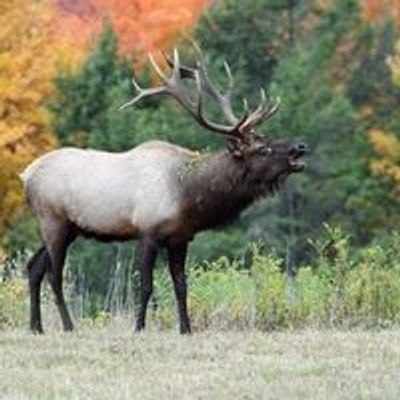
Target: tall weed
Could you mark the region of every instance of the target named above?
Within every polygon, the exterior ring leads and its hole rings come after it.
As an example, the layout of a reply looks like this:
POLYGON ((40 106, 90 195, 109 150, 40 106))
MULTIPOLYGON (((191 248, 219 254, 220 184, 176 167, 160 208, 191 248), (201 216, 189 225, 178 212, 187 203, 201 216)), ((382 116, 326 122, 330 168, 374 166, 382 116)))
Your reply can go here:
MULTIPOLYGON (((294 277, 288 277, 283 266, 283 260, 273 254, 264 254, 257 245, 253 245, 251 267, 245 270, 237 261, 230 261, 224 256, 213 262, 193 265, 188 268, 189 308, 195 329, 205 329, 210 327, 243 329, 256 327, 264 330, 312 326, 341 327, 357 326, 372 327, 386 327, 400 322, 400 256, 396 246, 400 246, 400 235, 395 233, 383 242, 372 244, 359 252, 351 247, 351 238, 339 228, 325 225, 325 235, 310 243, 315 251, 315 262, 300 268, 294 277)), ((100 302, 97 311, 93 313, 93 298, 83 287, 78 290, 85 295, 73 295, 75 288, 67 282, 67 295, 77 318, 89 317, 96 323, 107 323, 111 314, 133 313, 135 288, 123 282, 134 275, 131 266, 125 266, 118 261, 114 270, 114 276, 110 278, 110 289, 107 298, 100 302)), ((17 325, 27 321, 27 286, 21 272, 25 262, 21 259, 11 275, 1 264, 3 275, 0 284, 0 326, 17 325)), ((155 271, 154 293, 149 309, 149 322, 160 328, 176 327, 176 302, 168 270, 164 265, 155 271)), ((47 289, 44 294, 47 301, 50 293, 47 289)), ((46 307, 52 306, 46 301, 46 307)))

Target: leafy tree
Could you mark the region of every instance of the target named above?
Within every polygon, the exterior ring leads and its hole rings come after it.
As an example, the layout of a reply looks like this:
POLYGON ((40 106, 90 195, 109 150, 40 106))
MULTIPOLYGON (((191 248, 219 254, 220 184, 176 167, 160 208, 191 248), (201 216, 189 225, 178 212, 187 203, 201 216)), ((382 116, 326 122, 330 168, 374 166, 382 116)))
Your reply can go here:
POLYGON ((118 113, 117 108, 119 101, 132 95, 131 82, 132 69, 130 64, 127 60, 118 57, 118 47, 117 38, 110 25, 106 24, 105 29, 96 45, 89 54, 86 62, 72 74, 61 70, 55 81, 59 94, 50 102, 49 107, 54 116, 53 123, 55 133, 63 144, 71 144, 101 148, 107 148, 111 150, 119 150, 133 142, 128 128, 131 124, 129 113, 118 113), (118 119, 110 117, 110 113, 118 115, 118 119), (125 126, 126 130, 120 129, 121 124, 125 126))
MULTIPOLYGON (((278 95, 284 100, 280 111, 262 130, 275 137, 297 137, 307 142, 312 150, 307 173, 291 178, 287 188, 278 196, 260 202, 245 214, 241 220, 222 233, 204 233, 195 240, 191 254, 198 259, 226 255, 236 258, 245 252, 248 241, 261 238, 285 256, 287 268, 292 271, 309 256, 306 238, 320 235, 323 222, 340 223, 352 234, 357 244, 365 243, 380 231, 390 216, 394 201, 385 194, 387 187, 381 184, 380 176, 394 187, 394 180, 380 166, 397 162, 380 148, 388 136, 375 136, 373 142, 379 158, 374 155, 367 133, 370 128, 377 127, 385 132, 396 132, 400 121, 396 116, 398 93, 391 81, 387 58, 393 51, 397 33, 394 24, 381 22, 372 25, 364 20, 364 4, 356 0, 256 0, 249 2, 227 0, 212 4, 194 29, 194 36, 205 49, 206 61, 222 88, 226 80, 223 65, 225 58, 230 63, 235 79, 235 107, 239 111, 241 97, 246 96, 253 108, 257 102, 257 89, 266 86, 273 97, 278 95), (371 173, 371 164, 376 174, 371 173)), ((89 32, 99 30, 101 10, 114 10, 95 46, 91 48, 84 63, 72 73, 62 69, 56 80, 58 94, 50 101, 54 130, 61 143, 101 149, 121 151, 150 139, 162 139, 203 151, 222 148, 222 140, 196 126, 174 101, 163 98, 147 99, 130 110, 118 111, 118 106, 135 95, 130 80, 133 73, 143 86, 157 83, 147 68, 133 70, 132 62, 121 55, 134 50, 134 65, 143 65, 142 49, 169 48, 181 26, 178 19, 155 36, 155 25, 148 24, 147 6, 162 7, 160 22, 173 17, 163 2, 134 1, 126 5, 126 16, 121 11, 121 3, 106 0, 91 2, 96 7, 86 15, 89 32), (124 28, 134 8, 138 24, 124 28), (134 37, 136 46, 124 41, 128 37, 134 37), (119 51, 118 42, 123 40, 123 51, 119 51), (149 40, 142 39, 147 28, 149 40)), ((87 288, 101 297, 105 295, 113 265, 118 262, 133 259, 133 248, 119 245, 101 247, 77 243, 71 258, 75 276, 84 271, 87 288)), ((221 116, 217 107, 211 101, 206 103, 206 111, 216 120, 221 116)), ((185 61, 193 50, 188 46, 181 54, 185 61)), ((70 26, 82 26, 79 19, 70 26)), ((204 2, 198 1, 196 7, 200 9, 204 2)))
MULTIPOLYGON (((383 119, 376 121, 376 125, 383 127, 393 125, 393 130, 391 131, 373 128, 369 129, 369 136, 375 155, 370 162, 370 166, 372 173, 380 178, 384 185, 384 189, 382 190, 381 201, 382 207, 385 207, 386 212, 385 214, 384 225, 387 230, 397 226, 399 222, 396 211, 400 200, 400 139, 398 133, 397 116, 395 112, 391 115, 390 120, 395 120, 396 123, 387 124, 387 121, 383 119)), ((398 89, 400 85, 400 68, 399 49, 397 45, 394 54, 388 58, 386 60, 391 72, 393 82, 395 87, 392 90, 394 101, 397 100, 398 93, 398 89)))
MULTIPOLYGON (((319 234, 323 222, 328 221, 342 224, 350 230, 358 243, 364 243, 373 237, 385 219, 383 215, 383 206, 375 202, 382 194, 378 180, 369 173, 369 160, 372 156, 364 123, 360 123, 363 113, 354 120, 354 107, 364 113, 363 105, 370 99, 375 100, 376 120, 387 121, 388 110, 395 110, 395 95, 387 96, 393 106, 389 108, 388 101, 382 102, 385 94, 395 92, 388 78, 385 58, 391 51, 394 34, 389 24, 373 27, 363 22, 358 0, 332 1, 330 5, 319 8, 318 18, 315 18, 316 3, 308 7, 302 2, 296 2, 294 10, 296 33, 292 41, 281 38, 282 47, 276 61, 269 63, 274 54, 270 39, 259 32, 257 42, 246 37, 245 42, 264 49, 263 58, 258 58, 260 65, 273 65, 263 71, 270 71, 263 76, 256 66, 243 66, 237 61, 239 84, 246 87, 242 82, 254 82, 253 76, 261 77, 260 86, 270 86, 272 94, 279 95, 283 100, 282 110, 269 123, 269 132, 274 136, 289 136, 302 138, 311 146, 312 153, 307 174, 292 179, 287 189, 274 199, 267 199, 248 212, 241 221, 247 228, 247 238, 255 239, 262 237, 286 256, 288 266, 297 263, 307 255, 306 238, 319 234), (365 74, 369 67, 370 74, 365 74)), ((213 61, 220 62, 220 53, 237 54, 235 30, 223 27, 235 27, 248 22, 242 18, 246 13, 233 12, 241 5, 227 2, 220 7, 216 7, 209 13, 210 27, 215 20, 215 28, 212 33, 203 27, 196 30, 203 42, 214 44, 217 50, 209 49, 213 61)), ((250 15, 262 15, 264 6, 264 13, 275 14, 271 19, 290 30, 284 23, 286 2, 270 2, 265 0, 248 5, 250 15)), ((250 48, 246 58, 254 61, 256 50, 243 44, 240 48, 243 52, 250 48)), ((272 23, 270 29, 275 33, 279 31, 272 23)), ((393 126, 395 119, 391 118, 389 123, 393 126)))
MULTIPOLYGON (((168 49, 173 41, 183 32, 189 32, 201 11, 206 7, 208 2, 203 0, 97 0, 73 2, 62 0, 57 2, 62 12, 58 17, 60 30, 59 35, 71 37, 83 45, 91 40, 94 34, 99 34, 103 28, 103 19, 105 15, 109 16, 119 40, 120 49, 123 54, 133 54, 137 57, 145 55, 149 52, 168 49)), ((140 64, 144 57, 140 57, 140 64)))
POLYGON ((217 69, 222 69, 225 59, 229 61, 233 71, 238 72, 239 78, 236 84, 239 94, 253 96, 258 87, 262 87, 270 82, 273 72, 281 57, 290 43, 290 35, 291 27, 289 26, 288 11, 290 4, 294 3, 295 14, 301 14, 303 1, 291 2, 284 0, 257 0, 249 2, 240 2, 231 0, 218 3, 204 15, 195 29, 195 35, 201 42, 206 44, 208 57, 217 69))
POLYGON ((52 148, 56 144, 49 130, 49 114, 45 107, 46 98, 53 92, 53 86, 51 81, 54 71, 55 62, 62 57, 66 67, 74 62, 79 52, 69 47, 64 43, 51 38, 54 32, 53 15, 46 2, 33 2, 26 0, 12 0, 0 4, 0 235, 4 232, 19 211, 23 202, 20 182, 17 175, 32 159, 52 148))
POLYGON ((269 132, 272 136, 297 137, 306 141, 311 147, 313 154, 307 174, 293 178, 285 191, 274 199, 267 199, 254 207, 243 217, 242 222, 247 228, 247 238, 256 239, 261 237, 286 256, 287 264, 290 268, 305 256, 306 238, 319 231, 323 221, 340 218, 345 223, 349 213, 346 207, 364 167, 354 155, 362 151, 354 132, 353 112, 352 105, 343 92, 334 88, 338 85, 335 80, 338 61, 337 51, 347 35, 360 25, 358 2, 353 0, 335 2, 332 6, 318 8, 319 15, 315 23, 316 5, 300 1, 296 2, 261 0, 250 3, 225 2, 211 10, 203 24, 195 30, 202 42, 207 43, 213 62, 222 63, 220 54, 226 54, 238 71, 240 92, 254 93, 255 88, 269 85, 273 95, 278 95, 284 100, 280 111, 269 124, 269 132), (292 19, 287 18, 292 12, 292 19))
MULTIPOLYGON (((165 139, 194 148, 207 147, 209 143, 209 139, 212 135, 202 132, 177 104, 165 98, 156 98, 146 99, 133 108, 121 111, 119 107, 127 100, 135 96, 131 79, 133 74, 132 65, 127 59, 118 55, 118 42, 116 34, 110 24, 106 23, 105 28, 96 45, 92 50, 83 66, 72 73, 60 72, 56 79, 59 96, 53 99, 49 106, 54 116, 53 124, 56 135, 63 144, 70 144, 117 151, 125 150, 146 140, 157 139, 165 139)), ((137 80, 141 82, 142 86, 152 85, 149 70, 144 69, 142 74, 135 73, 137 80)))
POLYGON ((379 0, 361 0, 361 4, 364 18, 370 22, 374 22, 391 17, 399 19, 399 4, 397 0, 387 0, 383 1, 379 0))
POLYGON ((398 202, 400 201, 400 139, 395 134, 378 130, 370 130, 370 136, 371 142, 375 150, 380 157, 379 159, 374 159, 371 163, 372 172, 379 176, 391 187, 390 194, 391 197, 398 202))
POLYGON ((360 48, 357 60, 358 65, 355 69, 347 87, 347 93, 359 111, 359 115, 362 123, 368 128, 381 123, 385 129, 398 129, 400 121, 395 110, 398 108, 400 99, 397 90, 393 84, 388 63, 388 59, 394 51, 394 47, 397 33, 395 27, 392 22, 388 21, 377 26, 367 25, 359 41, 360 48))
POLYGON ((392 229, 398 227, 397 211, 398 205, 393 194, 393 187, 394 181, 384 173, 387 163, 393 163, 394 159, 385 151, 388 143, 394 143, 395 139, 394 135, 400 128, 400 121, 397 111, 400 99, 395 77, 396 56, 393 55, 398 34, 394 18, 387 19, 388 16, 395 16, 395 5, 388 1, 382 13, 373 18, 364 12, 364 16, 370 21, 360 32, 358 42, 357 66, 354 70, 347 87, 347 93, 352 100, 357 112, 358 125, 363 131, 363 135, 367 139, 363 145, 363 153, 365 162, 361 188, 358 198, 353 198, 352 207, 361 218, 357 220, 353 218, 354 225, 363 226, 364 232, 368 239, 378 236, 389 234, 392 229))

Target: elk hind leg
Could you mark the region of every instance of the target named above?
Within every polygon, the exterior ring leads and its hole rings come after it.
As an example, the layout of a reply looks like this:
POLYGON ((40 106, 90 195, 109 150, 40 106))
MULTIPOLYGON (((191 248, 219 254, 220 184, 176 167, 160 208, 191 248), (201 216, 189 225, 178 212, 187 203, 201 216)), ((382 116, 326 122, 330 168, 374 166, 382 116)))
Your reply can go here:
POLYGON ((49 220, 44 224, 42 226, 42 231, 51 262, 49 265, 50 267, 47 272, 48 280, 54 294, 55 300, 62 322, 64 331, 72 331, 74 327, 65 301, 63 289, 63 271, 67 249, 70 243, 74 240, 76 236, 73 231, 71 226, 54 218, 49 220))
POLYGON ((145 328, 145 323, 147 306, 153 290, 153 270, 157 255, 158 246, 156 241, 150 238, 144 238, 139 241, 139 263, 140 285, 140 301, 139 308, 137 313, 136 326, 135 330, 138 332, 145 328))

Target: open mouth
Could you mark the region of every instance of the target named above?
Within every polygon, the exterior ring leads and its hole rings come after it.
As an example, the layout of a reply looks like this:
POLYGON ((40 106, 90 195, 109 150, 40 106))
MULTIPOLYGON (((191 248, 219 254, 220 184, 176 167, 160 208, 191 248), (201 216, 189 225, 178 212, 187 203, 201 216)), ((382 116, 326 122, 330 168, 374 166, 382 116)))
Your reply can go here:
POLYGON ((289 159, 289 165, 292 173, 293 172, 299 172, 303 170, 306 166, 306 162, 300 158, 306 154, 306 151, 302 149, 301 150, 297 150, 295 154, 292 154, 290 158, 289 159))

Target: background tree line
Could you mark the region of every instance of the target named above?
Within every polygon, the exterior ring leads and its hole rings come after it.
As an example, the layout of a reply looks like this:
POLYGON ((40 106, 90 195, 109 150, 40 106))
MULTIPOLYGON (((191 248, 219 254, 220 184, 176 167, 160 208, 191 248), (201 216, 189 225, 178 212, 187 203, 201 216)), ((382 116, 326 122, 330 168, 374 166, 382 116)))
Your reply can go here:
MULTIPOLYGON (((134 94, 131 79, 133 73, 143 85, 152 84, 153 76, 145 65, 145 51, 171 50, 174 45, 179 46, 186 61, 193 59, 192 50, 183 32, 189 32, 203 47, 208 65, 222 87, 226 82, 223 66, 225 59, 229 62, 235 78, 236 107, 240 107, 240 98, 247 97, 252 105, 258 102, 258 87, 267 87, 272 96, 280 96, 283 102, 280 112, 260 130, 266 135, 302 138, 312 149, 307 173, 294 177, 281 194, 261 201, 243 215, 235 225, 218 233, 204 233, 193 243, 191 256, 197 260, 210 259, 223 255, 238 259, 246 268, 249 242, 258 241, 284 259, 284 267, 292 274, 313 255, 309 241, 320 237, 324 223, 340 225, 352 236, 355 250, 373 242, 385 242, 399 226, 400 172, 400 120, 398 112, 400 100, 400 55, 396 2, 349 0, 253 0, 249 2, 223 0, 208 4, 204 1, 180 2, 180 6, 193 13, 173 14, 173 8, 164 7, 164 2, 136 1, 125 7, 118 1, 81 2, 80 8, 70 9, 67 1, 61 2, 56 10, 43 1, 36 3, 33 11, 47 22, 35 31, 36 19, 17 12, 27 8, 27 0, 14 0, 5 14, 15 19, 15 26, 0 32, 2 51, 0 64, 11 78, 0 78, 1 114, 0 131, 0 196, 2 240, 4 252, 11 253, 38 245, 36 228, 23 207, 15 172, 35 156, 56 145, 71 145, 117 151, 122 151, 146 140, 163 139, 201 151, 215 150, 224 147, 221 140, 199 128, 174 102, 164 98, 147 100, 133 109, 118 111, 118 106, 134 94), (43 60, 34 52, 37 48, 49 50, 55 62, 38 65, 39 72, 34 74, 29 66, 43 60), (22 49, 27 55, 17 76, 12 70, 12 57, 22 49), (81 33, 77 46, 71 46, 71 37, 59 32, 60 26, 81 33), (22 26, 26 28, 21 34, 21 46, 10 38, 22 26), (43 26, 62 40, 52 43, 43 26), (88 38, 94 31, 97 39, 91 43, 88 38), (30 87, 16 87, 24 82, 30 87)), ((131 261, 134 256, 132 244, 101 245, 79 241, 71 257, 71 274, 78 288, 83 278, 85 288, 103 299, 109 287, 109 278, 117 259, 131 261)), ((210 101, 206 111, 218 118, 218 111, 210 101)))

